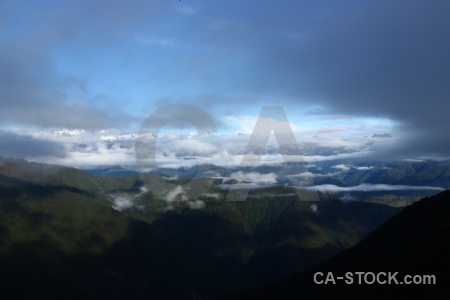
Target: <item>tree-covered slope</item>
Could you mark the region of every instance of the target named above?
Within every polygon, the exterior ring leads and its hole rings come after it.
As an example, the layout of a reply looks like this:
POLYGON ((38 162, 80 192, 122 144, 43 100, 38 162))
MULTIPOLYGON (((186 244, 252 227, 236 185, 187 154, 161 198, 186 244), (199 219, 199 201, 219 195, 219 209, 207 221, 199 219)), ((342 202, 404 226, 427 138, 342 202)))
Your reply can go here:
POLYGON ((291 189, 280 187, 252 192, 246 202, 232 202, 203 198, 206 204, 202 210, 194 210, 186 208, 179 208, 160 214, 153 223, 157 227, 186 238, 217 254, 241 265, 261 282, 266 282, 279 278, 295 271, 302 270, 334 255, 354 245, 382 223, 397 213, 401 209, 382 205, 357 202, 343 202, 329 196, 319 201, 303 201, 296 196, 291 189))
POLYGON ((43 186, 17 179, 3 176, 0 188, 0 298, 5 299, 30 298, 69 298, 76 299, 85 298, 192 299, 192 295, 198 295, 204 299, 210 299, 224 294, 230 290, 242 289, 250 286, 253 282, 249 276, 233 265, 187 240, 160 230, 148 224, 134 220, 111 208, 109 200, 104 196, 72 187, 54 186, 43 186))
POLYGON ((62 286, 81 279, 79 289, 89 294, 101 292, 90 285, 93 279, 87 275, 92 273, 99 282, 108 277, 124 280, 116 285, 118 289, 114 294, 120 294, 120 286, 128 287, 140 282, 135 289, 140 296, 145 282, 155 293, 167 285, 174 289, 171 274, 182 274, 174 276, 186 286, 182 293, 194 287, 203 298, 259 283, 273 281, 296 271, 302 270, 331 257, 354 245, 401 209, 384 205, 354 201, 345 202, 330 194, 316 194, 315 201, 302 194, 298 197, 295 189, 282 186, 251 190, 247 201, 225 202, 228 190, 219 188, 220 180, 202 179, 192 189, 208 185, 208 190, 188 200, 182 200, 183 194, 176 195, 177 201, 168 206, 167 195, 187 183, 186 179, 167 179, 155 176, 117 178, 94 176, 73 168, 31 163, 21 160, 1 159, 0 164, 0 248, 4 269, 15 274, 10 281, 6 275, 4 282, 20 282, 23 275, 34 269, 60 281, 62 286), (139 266, 135 257, 152 265, 155 255, 161 264, 151 267, 139 266), (120 208, 115 204, 117 199, 125 199, 131 204, 120 208), (211 282, 219 279, 225 282, 218 286, 211 282), (197 207, 189 206, 199 200, 203 204, 197 207), (167 242, 148 242, 160 238, 167 242), (120 256, 127 257, 123 263, 118 261, 120 256), (138 272, 137 277, 123 275, 138 272), (198 279, 186 270, 193 270, 198 279), (53 267, 55 258, 59 267, 53 267), (154 272, 166 275, 157 277, 154 272), (204 279, 201 274, 210 274, 204 279), (194 266, 202 266, 198 271, 194 266))
POLYGON ((284 279, 269 285, 237 295, 231 295, 227 299, 350 299, 448 299, 450 295, 449 283, 450 279, 450 260, 448 254, 450 250, 450 191, 445 191, 435 196, 424 199, 406 208, 400 213, 385 223, 358 244, 345 252, 306 271, 294 274, 284 279), (354 273, 354 284, 348 285, 342 280, 336 280, 336 284, 331 283, 318 285, 314 283, 313 277, 316 272, 321 272, 326 275, 331 271, 335 277, 345 276, 346 272, 372 272, 376 274, 380 272, 398 272, 396 278, 399 284, 381 284, 357 284, 357 277, 354 273), (415 285, 400 284, 403 280, 405 275, 434 275, 437 283, 428 285, 423 284, 415 285))

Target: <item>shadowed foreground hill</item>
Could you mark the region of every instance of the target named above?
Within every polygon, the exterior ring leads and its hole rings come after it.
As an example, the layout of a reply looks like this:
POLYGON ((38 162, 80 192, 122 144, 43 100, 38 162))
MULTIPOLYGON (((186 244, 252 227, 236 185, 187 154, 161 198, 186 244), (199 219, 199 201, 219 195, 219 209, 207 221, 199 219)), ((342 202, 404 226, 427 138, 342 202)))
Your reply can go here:
POLYGON ((242 202, 208 201, 205 208, 201 210, 174 211, 160 215, 153 225, 159 228, 190 240, 214 253, 230 260, 245 269, 261 283, 267 283, 284 277, 294 272, 306 269, 351 247, 400 210, 389 206, 353 201, 348 203, 339 200, 303 201, 289 194, 290 190, 283 188, 275 188, 256 191, 261 197, 248 199, 242 202), (270 192, 279 192, 279 197, 270 196, 270 192))
POLYGON ((400 213, 387 222, 354 247, 329 260, 322 263, 306 271, 294 274, 285 279, 269 285, 237 295, 233 295, 225 299, 374 299, 450 299, 450 293, 450 198, 450 191, 445 191, 435 196, 423 199, 406 208, 400 213), (399 272, 396 277, 400 283, 405 275, 436 275, 436 285, 405 285, 357 284, 357 275, 353 275, 354 281, 353 285, 346 285, 343 280, 336 280, 336 284, 318 285, 314 283, 313 277, 316 272, 321 272, 326 275, 330 271, 335 276, 345 276, 346 272, 399 272))
POLYGON ((237 290, 244 290, 252 286, 276 280, 294 272, 303 270, 352 246, 401 209, 387 206, 353 201, 344 203, 329 195, 322 195, 324 201, 306 201, 297 197, 294 190, 282 186, 251 191, 248 201, 238 202, 225 201, 227 192, 213 186, 209 192, 213 197, 199 196, 205 207, 195 210, 182 203, 169 211, 164 211, 165 197, 178 185, 183 184, 183 179, 172 181, 150 176, 144 190, 142 177, 113 178, 94 176, 76 169, 44 164, 30 163, 23 160, 0 159, 0 296, 23 297, 48 296, 69 297, 107 297, 118 296, 140 298, 151 294, 153 299, 181 299, 197 294, 206 300, 237 290), (122 197, 133 203, 132 207, 115 212, 115 199, 122 197))
POLYGON ((0 183, 0 299, 144 299, 192 299, 193 295, 199 295, 204 299, 211 299, 233 290, 248 288, 253 282, 247 275, 231 264, 186 240, 177 238, 146 223, 134 220, 112 209, 109 201, 105 196, 71 187, 59 186, 43 186, 16 178, 1 176, 0 183))

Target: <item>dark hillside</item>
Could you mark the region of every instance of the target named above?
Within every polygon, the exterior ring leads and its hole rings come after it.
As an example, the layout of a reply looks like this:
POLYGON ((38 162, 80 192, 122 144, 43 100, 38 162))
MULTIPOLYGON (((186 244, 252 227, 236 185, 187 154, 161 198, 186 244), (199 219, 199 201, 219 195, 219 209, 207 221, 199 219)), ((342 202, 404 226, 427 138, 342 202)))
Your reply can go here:
POLYGON ((388 221, 358 244, 345 252, 306 271, 294 274, 281 281, 238 295, 234 295, 225 299, 334 299, 338 298, 347 299, 450 299, 450 259, 448 254, 450 250, 450 191, 445 191, 435 196, 424 199, 406 208, 400 213, 388 221), (336 284, 318 285, 313 282, 313 277, 316 272, 328 273, 333 272, 334 276, 345 276, 346 272, 398 272, 397 278, 400 283, 405 275, 436 275, 436 285, 414 285, 400 284, 396 285, 366 284, 356 284, 357 275, 354 275, 355 283, 351 285, 346 285, 343 280, 337 280, 336 284))

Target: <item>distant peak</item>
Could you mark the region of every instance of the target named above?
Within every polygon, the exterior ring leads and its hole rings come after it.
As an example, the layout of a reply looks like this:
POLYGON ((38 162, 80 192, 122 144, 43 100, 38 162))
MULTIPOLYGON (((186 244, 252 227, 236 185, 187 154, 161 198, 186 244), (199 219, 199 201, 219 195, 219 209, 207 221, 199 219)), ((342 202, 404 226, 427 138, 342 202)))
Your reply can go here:
POLYGON ((62 130, 58 130, 53 132, 53 135, 58 136, 76 136, 85 132, 84 130, 75 129, 73 130, 64 129, 62 130))

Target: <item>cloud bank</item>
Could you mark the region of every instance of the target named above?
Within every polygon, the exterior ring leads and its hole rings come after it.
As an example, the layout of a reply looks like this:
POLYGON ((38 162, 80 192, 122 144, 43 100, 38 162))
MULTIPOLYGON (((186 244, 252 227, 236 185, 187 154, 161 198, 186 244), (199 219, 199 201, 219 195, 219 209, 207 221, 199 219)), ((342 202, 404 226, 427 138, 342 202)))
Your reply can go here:
POLYGON ((327 193, 346 192, 357 191, 364 192, 387 191, 415 190, 426 191, 426 190, 435 191, 441 191, 445 189, 439 187, 423 186, 398 185, 380 184, 372 184, 364 183, 366 184, 361 184, 357 186, 347 187, 340 187, 335 185, 329 184, 319 185, 308 187, 299 187, 307 190, 320 192, 327 193))
MULTIPOLYGON (((112 6, 103 1, 68 1, 29 3, 5 0, 0 3, 0 124, 5 140, 2 145, 3 153, 10 154, 21 145, 17 155, 37 159, 52 155, 58 163, 77 166, 107 163, 106 156, 120 164, 129 163, 129 153, 123 148, 114 149, 102 141, 84 151, 74 151, 73 143, 66 139, 63 146, 36 136, 41 130, 82 129, 87 131, 116 130, 137 132, 141 121, 156 109, 167 104, 188 103, 206 110, 225 134, 250 133, 261 106, 282 104, 310 162, 326 156, 308 153, 308 143, 332 146, 335 156, 368 150, 373 158, 450 158, 450 138, 448 113, 450 92, 450 38, 449 0, 376 1, 292 1, 255 3, 198 1, 194 4, 156 0, 118 1, 112 6), (27 145, 24 134, 15 141, 12 134, 25 127, 33 129, 27 145), (377 134, 388 136, 392 138, 377 138, 377 134), (28 153, 26 149, 36 149, 36 153, 28 153), (366 137, 366 143, 355 139, 366 137)), ((209 156, 218 160, 220 164, 239 164, 235 149, 246 140, 234 136, 211 144, 198 140, 168 141, 169 151, 159 159, 165 167, 174 167, 182 162, 171 163, 163 158, 177 157, 176 146, 202 163, 209 156)), ((273 162, 280 157, 269 156, 266 161, 273 162)))

